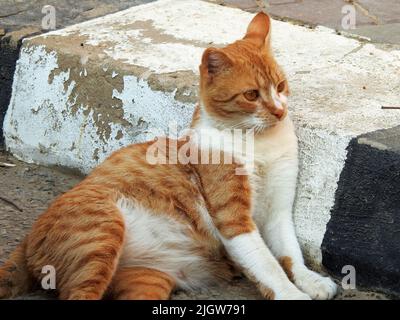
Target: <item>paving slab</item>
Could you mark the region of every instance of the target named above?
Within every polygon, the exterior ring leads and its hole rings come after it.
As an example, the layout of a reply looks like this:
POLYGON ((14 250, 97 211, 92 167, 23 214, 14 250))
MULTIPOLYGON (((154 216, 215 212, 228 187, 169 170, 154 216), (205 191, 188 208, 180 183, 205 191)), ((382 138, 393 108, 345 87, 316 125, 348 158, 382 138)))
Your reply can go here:
POLYGON ((315 27, 319 25, 332 28, 349 36, 358 36, 366 40, 377 43, 381 43, 400 44, 399 35, 400 31, 397 24, 400 23, 400 2, 393 0, 284 0, 265 0, 261 1, 253 0, 208 0, 211 2, 226 6, 236 7, 251 12, 258 12, 260 8, 264 8, 274 17, 280 20, 289 21, 293 23, 315 27), (348 13, 348 6, 353 6, 355 14, 355 29, 348 29, 342 25, 342 21, 348 13))
MULTIPOLYGON (((278 17, 290 19, 303 22, 313 26, 321 25, 333 28, 339 30, 343 30, 342 22, 344 15, 342 12, 344 6, 349 5, 348 1, 342 0, 331 0, 327 1, 313 0, 307 0, 303 1, 276 1, 266 2, 270 5, 267 7, 271 14, 278 17)), ((355 8, 356 18, 356 23, 357 27, 365 25, 369 25, 374 23, 374 20, 367 16, 357 7, 355 8)))
POLYGON ((380 43, 396 44, 400 44, 400 22, 395 23, 389 23, 382 25, 377 25, 358 27, 350 32, 353 34, 358 35, 374 41, 380 43))
POLYGON ((70 25, 86 21, 89 19, 122 10, 140 4, 151 2, 151 0, 121 0, 117 1, 113 0, 1 0, 0 27, 10 31, 14 31, 23 27, 31 26, 42 28, 42 20, 46 13, 41 12, 46 5, 55 7, 56 19, 56 29, 70 25))
MULTIPOLYGON (((330 0, 326 1, 316 0, 263 0, 265 1, 247 0, 243 1, 239 0, 210 0, 213 2, 224 5, 239 8, 251 12, 258 12, 260 8, 264 8, 274 17, 278 18, 306 24, 313 26, 321 25, 337 29, 342 29, 342 19, 344 15, 342 12, 342 8, 347 5, 349 5, 349 2, 345 0, 330 0)), ((374 20, 364 14, 360 9, 356 8, 357 25, 369 25, 375 22, 374 20)))
POLYGON ((365 9, 369 15, 373 16, 378 22, 378 24, 395 23, 400 22, 400 5, 399 1, 395 0, 384 0, 380 1, 372 0, 357 0, 353 1, 361 7, 365 9))

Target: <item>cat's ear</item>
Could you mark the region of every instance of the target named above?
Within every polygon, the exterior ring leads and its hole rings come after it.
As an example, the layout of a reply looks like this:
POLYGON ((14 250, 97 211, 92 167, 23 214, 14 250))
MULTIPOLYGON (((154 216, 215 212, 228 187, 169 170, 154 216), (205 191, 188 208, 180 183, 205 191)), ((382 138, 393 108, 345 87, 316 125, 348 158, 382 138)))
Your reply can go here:
POLYGON ((207 48, 203 54, 201 68, 207 72, 207 75, 211 77, 221 72, 230 68, 233 64, 231 60, 221 49, 213 48, 207 48))
POLYGON ((264 46, 268 48, 270 43, 271 23, 270 17, 266 13, 260 12, 253 18, 248 27, 244 39, 250 41, 254 43, 260 47, 264 46))

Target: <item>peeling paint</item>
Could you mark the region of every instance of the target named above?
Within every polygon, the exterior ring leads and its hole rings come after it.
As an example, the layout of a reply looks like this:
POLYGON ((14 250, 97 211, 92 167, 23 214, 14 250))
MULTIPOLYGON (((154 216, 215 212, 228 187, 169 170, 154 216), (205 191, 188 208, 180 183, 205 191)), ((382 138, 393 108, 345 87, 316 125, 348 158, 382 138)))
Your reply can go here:
MULTIPOLYGON (((98 68, 97 64, 92 62, 93 57, 86 54, 86 51, 92 51, 99 50, 99 48, 84 48, 79 44, 84 42, 84 37, 74 37, 67 42, 70 51, 74 52, 74 54, 67 54, 57 55, 57 67, 52 70, 48 77, 48 82, 51 86, 55 77, 62 73, 68 73, 68 78, 63 84, 65 93, 71 88, 68 99, 70 106, 69 112, 73 115, 81 108, 85 116, 92 112, 93 120, 97 128, 97 133, 102 140, 106 141, 110 138, 111 130, 110 123, 118 123, 124 126, 130 126, 129 122, 123 119, 122 103, 114 94, 114 90, 123 91, 123 76, 115 76, 115 71, 109 72, 98 68)), ((49 36, 50 45, 47 49, 52 47, 51 42, 54 38, 49 36)), ((30 46, 34 45, 31 42, 30 46)))
POLYGON ((155 26, 155 21, 151 20, 138 20, 134 22, 127 24, 121 24, 113 26, 114 30, 122 31, 131 30, 138 30, 137 36, 139 40, 143 41, 148 44, 153 44, 174 43, 188 45, 192 46, 201 47, 205 49, 210 46, 222 47, 225 43, 216 43, 213 41, 208 42, 204 42, 199 40, 193 40, 182 38, 178 38, 171 34, 165 33, 163 29, 160 29, 155 26))
POLYGON ((118 86, 114 87, 110 83, 113 67, 105 71, 99 66, 96 71, 89 58, 86 66, 89 70, 87 78, 77 78, 78 71, 70 71, 74 68, 79 71, 79 58, 65 59, 60 65, 60 58, 56 52, 42 46, 24 46, 21 50, 21 55, 17 65, 13 94, 5 122, 5 135, 7 146, 16 156, 25 161, 76 168, 84 172, 88 172, 114 150, 128 144, 147 140, 155 132, 154 128, 167 132, 169 122, 176 121, 180 127, 188 127, 194 107, 193 103, 184 104, 175 99, 175 91, 158 91, 152 89, 148 82, 132 75, 123 75, 122 70, 112 81, 118 81, 118 86), (102 90, 106 85, 109 89, 108 95, 120 104, 114 106, 98 105, 107 98, 101 97, 102 90), (85 83, 92 72, 94 74, 107 74, 105 76, 89 80, 94 82, 85 83), (78 102, 76 95, 91 92, 78 102), (28 85, 34 77, 41 80, 28 85), (96 90, 92 89, 86 86, 96 86, 96 90), (70 78, 74 72, 75 79, 70 78), (72 63, 69 69, 67 62, 72 63), (92 94, 94 99, 88 99, 92 94))

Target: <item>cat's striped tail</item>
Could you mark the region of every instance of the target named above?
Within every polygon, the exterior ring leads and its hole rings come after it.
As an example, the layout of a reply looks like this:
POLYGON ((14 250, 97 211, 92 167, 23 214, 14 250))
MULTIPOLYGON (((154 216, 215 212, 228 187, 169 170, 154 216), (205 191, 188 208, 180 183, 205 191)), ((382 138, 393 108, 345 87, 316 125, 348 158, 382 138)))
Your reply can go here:
POLYGON ((12 298, 25 293, 29 291, 31 287, 31 279, 29 273, 27 269, 25 252, 26 248, 26 240, 24 240, 11 254, 9 259, 5 263, 4 265, 0 267, 0 299, 12 298))

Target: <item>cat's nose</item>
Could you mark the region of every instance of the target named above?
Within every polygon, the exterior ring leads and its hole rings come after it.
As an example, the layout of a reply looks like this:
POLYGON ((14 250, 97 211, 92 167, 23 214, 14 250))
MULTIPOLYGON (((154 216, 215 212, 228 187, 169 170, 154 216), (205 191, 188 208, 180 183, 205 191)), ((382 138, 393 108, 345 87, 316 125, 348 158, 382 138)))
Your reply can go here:
POLYGON ((281 120, 285 113, 284 106, 281 104, 277 106, 275 103, 267 102, 263 102, 264 107, 269 111, 269 113, 273 115, 280 120, 281 120))
POLYGON ((275 108, 272 112, 272 114, 276 116, 280 121, 283 116, 284 114, 284 109, 282 108, 275 108))

